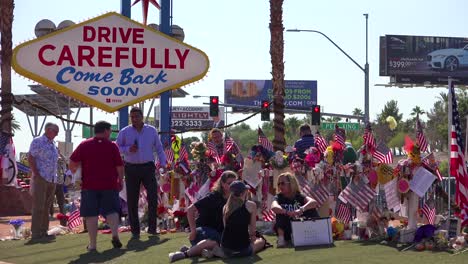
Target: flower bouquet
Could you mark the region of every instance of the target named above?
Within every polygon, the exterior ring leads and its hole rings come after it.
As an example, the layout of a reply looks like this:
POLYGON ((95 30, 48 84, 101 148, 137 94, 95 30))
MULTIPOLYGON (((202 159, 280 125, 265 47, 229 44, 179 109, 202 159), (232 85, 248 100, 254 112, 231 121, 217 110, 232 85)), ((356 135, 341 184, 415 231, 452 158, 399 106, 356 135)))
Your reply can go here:
POLYGON ((13 235, 13 239, 21 239, 22 237, 22 227, 24 224, 24 220, 22 219, 14 219, 9 221, 9 224, 12 225, 13 229, 12 231, 13 235))

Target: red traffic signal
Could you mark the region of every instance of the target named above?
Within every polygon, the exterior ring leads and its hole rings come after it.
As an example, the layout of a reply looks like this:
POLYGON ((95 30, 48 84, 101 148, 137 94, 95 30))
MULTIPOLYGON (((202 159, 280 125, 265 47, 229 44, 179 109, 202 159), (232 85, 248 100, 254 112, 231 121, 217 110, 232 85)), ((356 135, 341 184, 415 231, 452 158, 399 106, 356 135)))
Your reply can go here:
POLYGON ((315 113, 320 113, 320 105, 319 107, 318 105, 314 107, 313 110, 315 113))
POLYGON ((269 102, 267 101, 262 101, 262 108, 268 108, 269 106, 269 102))
POLYGON ((211 103, 214 104, 218 104, 219 102, 219 100, 217 96, 211 96, 211 103))

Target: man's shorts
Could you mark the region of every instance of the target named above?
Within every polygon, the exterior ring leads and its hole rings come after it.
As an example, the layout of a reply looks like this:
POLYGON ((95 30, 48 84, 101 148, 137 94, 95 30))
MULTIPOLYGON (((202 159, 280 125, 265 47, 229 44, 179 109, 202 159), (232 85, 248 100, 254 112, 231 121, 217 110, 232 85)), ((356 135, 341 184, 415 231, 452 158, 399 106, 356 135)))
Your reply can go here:
POLYGON ((216 230, 212 228, 208 227, 197 227, 196 230, 196 238, 190 242, 192 246, 197 245, 200 241, 208 239, 211 240, 218 242, 218 244, 220 243, 221 239, 221 234, 216 230))
POLYGON ((81 190, 81 202, 80 213, 82 217, 91 217, 101 215, 106 216, 113 213, 120 213, 120 205, 119 192, 116 190, 81 190))

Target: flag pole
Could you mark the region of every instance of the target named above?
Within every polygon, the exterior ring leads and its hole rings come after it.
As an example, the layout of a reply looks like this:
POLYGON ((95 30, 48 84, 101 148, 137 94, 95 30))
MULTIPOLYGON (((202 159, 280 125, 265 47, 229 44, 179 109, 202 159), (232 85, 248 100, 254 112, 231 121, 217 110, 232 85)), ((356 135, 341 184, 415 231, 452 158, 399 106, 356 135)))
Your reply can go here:
POLYGON ((448 76, 448 154, 449 158, 448 167, 448 215, 450 218, 451 214, 451 168, 450 168, 451 147, 452 141, 451 143, 452 137, 451 138, 452 129, 452 115, 453 117, 452 108, 453 108, 452 101, 453 101, 451 92, 452 82, 452 78, 448 76))

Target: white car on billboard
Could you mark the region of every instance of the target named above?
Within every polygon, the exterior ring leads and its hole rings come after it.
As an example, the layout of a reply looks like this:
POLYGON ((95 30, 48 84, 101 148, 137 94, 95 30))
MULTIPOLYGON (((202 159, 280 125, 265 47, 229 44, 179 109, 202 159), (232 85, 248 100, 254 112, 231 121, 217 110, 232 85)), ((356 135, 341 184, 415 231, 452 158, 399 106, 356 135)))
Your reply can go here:
POLYGON ((458 49, 450 48, 452 49, 444 49, 436 50, 428 54, 427 58, 429 67, 435 70, 441 70, 454 71, 460 68, 464 67, 468 67, 468 44, 464 48, 458 49))

